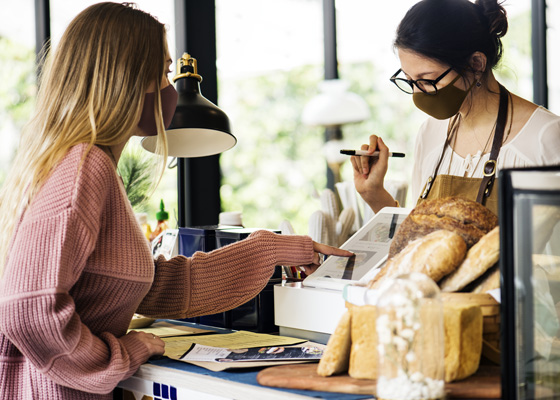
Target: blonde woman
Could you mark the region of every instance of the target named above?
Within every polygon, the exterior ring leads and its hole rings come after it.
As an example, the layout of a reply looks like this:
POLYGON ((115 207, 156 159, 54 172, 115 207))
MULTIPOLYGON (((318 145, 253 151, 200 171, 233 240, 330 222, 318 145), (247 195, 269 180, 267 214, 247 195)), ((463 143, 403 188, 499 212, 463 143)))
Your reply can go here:
POLYGON ((183 318, 219 312, 244 304, 263 289, 277 264, 300 265, 312 271, 319 263, 320 253, 348 256, 348 252, 315 243, 309 237, 276 235, 266 231, 257 232, 245 240, 207 254, 198 252, 191 258, 179 257, 154 261, 117 174, 116 167, 122 149, 131 136, 157 135, 163 167, 167 151, 164 129, 174 113, 177 95, 166 76, 171 61, 168 56, 164 25, 148 14, 126 4, 100 3, 87 8, 70 23, 57 48, 44 67, 37 100, 37 112, 24 131, 10 177, 2 188, 0 222, 5 229, 0 244, 0 399, 112 399, 111 393, 119 381, 131 376, 149 357, 164 354, 164 341, 142 332, 126 332, 134 312, 154 317, 183 318))

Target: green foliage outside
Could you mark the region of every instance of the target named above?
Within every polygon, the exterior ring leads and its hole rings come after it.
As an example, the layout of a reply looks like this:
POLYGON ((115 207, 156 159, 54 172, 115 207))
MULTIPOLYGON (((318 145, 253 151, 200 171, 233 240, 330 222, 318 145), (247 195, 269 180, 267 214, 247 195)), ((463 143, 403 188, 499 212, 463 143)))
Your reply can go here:
POLYGON ((0 35, 0 133, 4 147, 1 152, 0 163, 0 186, 4 180, 8 169, 13 159, 18 137, 12 132, 19 132, 23 126, 28 120, 33 108, 36 90, 35 54, 33 49, 25 47, 0 35))
MULTIPOLYGON (((322 154, 324 131, 321 127, 306 127, 301 122, 301 114, 304 106, 317 92, 323 73, 321 66, 306 66, 289 71, 276 71, 266 75, 220 82, 220 99, 229 96, 226 103, 236 105, 225 110, 234 121, 234 133, 238 139, 236 147, 222 154, 220 162, 223 174, 223 184, 221 188, 222 207, 224 211, 242 211, 244 224, 252 227, 277 228, 282 220, 290 220, 298 234, 307 234, 309 216, 321 206, 316 195, 326 187, 326 162, 322 154)), ((399 92, 389 81, 389 76, 383 76, 376 67, 385 60, 339 65, 339 76, 350 83, 349 90, 362 96, 370 106, 371 116, 367 121, 342 127, 344 139, 356 148, 367 141, 370 134, 381 135, 391 150, 406 152, 406 158, 390 160, 387 179, 410 182, 414 151, 415 136, 426 115, 415 108, 409 95, 399 92)), ((510 18, 508 35, 504 39, 504 57, 496 73, 498 79, 513 92, 529 99, 532 95, 530 31, 530 11, 510 18)), ((342 180, 352 181, 351 165, 346 161, 341 170, 342 180)), ((413 207, 416 202, 408 196, 406 206, 413 207)))
MULTIPOLYGON (((322 79, 322 69, 317 66, 306 66, 289 71, 279 71, 258 77, 222 82, 220 88, 225 92, 238 94, 233 102, 236 106, 235 111, 225 110, 235 116, 234 132, 238 139, 238 144, 231 150, 222 154, 221 163, 224 178, 221 190, 222 208, 227 211, 243 211, 243 220, 246 226, 277 229, 282 220, 290 221, 298 234, 308 234, 308 217, 321 206, 317 196, 326 186, 326 161, 323 154, 324 128, 304 126, 301 121, 301 114, 305 105, 317 92, 318 85, 322 79)), ((371 62, 341 66, 340 77, 349 77, 350 91, 360 94, 371 107, 371 117, 368 121, 343 127, 344 138, 355 147, 367 142, 369 135, 373 133, 383 136, 391 148, 411 155, 403 162, 391 163, 389 175, 390 179, 406 180, 412 164, 412 139, 418 127, 414 121, 413 110, 399 93, 387 97, 386 92, 394 89, 385 77, 380 78, 371 62)), ((351 166, 347 161, 342 168, 343 180, 351 180, 351 166)))
MULTIPOLYGON (((167 168, 157 188, 153 188, 153 182, 160 178, 156 175, 158 158, 142 148, 140 142, 142 138, 132 137, 129 141, 123 152, 119 161, 118 172, 122 177, 127 195, 136 213, 146 213, 148 216, 148 221, 154 229, 157 223, 156 214, 159 210, 160 200, 164 201, 166 211, 168 212, 170 217, 169 226, 176 229, 178 216, 177 205, 177 168, 167 168)), ((173 164, 173 160, 169 159, 168 165, 173 164)))
MULTIPOLYGON (((289 220, 299 234, 308 234, 307 222, 310 215, 321 207, 317 195, 326 187, 326 162, 322 152, 325 131, 319 127, 309 127, 301 124, 301 114, 305 105, 317 92, 323 73, 322 66, 302 66, 289 71, 281 70, 258 76, 221 80, 219 98, 232 105, 225 110, 233 121, 233 128, 239 144, 220 156, 223 179, 221 190, 222 207, 224 211, 242 211, 244 224, 249 227, 258 227, 276 229, 283 220, 289 220)), ((369 135, 374 133, 383 137, 392 150, 406 152, 406 159, 391 160, 387 178, 409 182, 413 159, 414 137, 425 115, 415 108, 409 96, 398 91, 376 67, 386 60, 375 60, 371 62, 339 65, 340 76, 351 84, 349 90, 362 96, 370 106, 371 116, 369 121, 343 126, 344 139, 354 148, 366 143, 369 135)), ((36 90, 35 51, 0 36, 0 133, 14 137, 31 115, 36 90)), ((151 223, 155 226, 155 216, 162 198, 170 215, 170 226, 175 227, 177 216, 177 192, 176 169, 168 169, 156 191, 151 195, 146 190, 153 177, 136 170, 144 162, 152 164, 134 137, 118 166, 126 185, 130 184, 130 198, 136 212, 146 212, 151 223)), ((532 85, 531 78, 530 11, 510 19, 510 30, 504 40, 504 57, 497 76, 510 90, 526 98, 531 98, 532 85)), ((0 159, 0 185, 10 164, 16 143, 14 139, 10 156, 0 159)), ((347 162, 341 167, 343 180, 352 180, 351 165, 347 162)), ((414 205, 409 197, 407 206, 414 205)))
POLYGON ((504 48, 503 57, 496 72, 497 79, 507 88, 512 92, 526 99, 531 100, 533 95, 532 68, 531 27, 531 12, 529 11, 509 18, 509 27, 508 32, 502 40, 504 48))
POLYGON ((151 173, 153 165, 146 152, 140 148, 135 146, 127 146, 121 155, 118 167, 118 172, 122 179, 127 196, 133 208, 141 208, 148 199, 148 192, 150 188, 152 180, 151 173))

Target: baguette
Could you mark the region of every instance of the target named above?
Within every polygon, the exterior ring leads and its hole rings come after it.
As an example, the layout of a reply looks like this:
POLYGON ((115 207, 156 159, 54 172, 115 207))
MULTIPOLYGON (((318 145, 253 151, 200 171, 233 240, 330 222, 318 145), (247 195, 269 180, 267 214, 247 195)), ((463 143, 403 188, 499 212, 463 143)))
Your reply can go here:
POLYGON ((500 247, 499 228, 497 227, 491 231, 480 239, 468 252, 465 259, 457 269, 443 279, 439 284, 442 291, 447 292, 453 292, 461 290, 473 281, 482 275, 491 267, 497 263, 500 254, 499 251, 500 247))
POLYGON ((389 260, 386 265, 367 285, 371 288, 378 288, 382 281, 388 278, 412 272, 419 272, 426 275, 436 282, 440 280, 445 276, 454 271, 464 258, 466 253, 466 244, 462 237, 453 232, 445 230, 437 230, 408 244, 406 248, 397 255, 389 260))
POLYGON ((491 290, 500 288, 500 272, 499 265, 497 264, 492 267, 485 272, 477 281, 473 282, 473 286, 472 293, 485 293, 491 290))

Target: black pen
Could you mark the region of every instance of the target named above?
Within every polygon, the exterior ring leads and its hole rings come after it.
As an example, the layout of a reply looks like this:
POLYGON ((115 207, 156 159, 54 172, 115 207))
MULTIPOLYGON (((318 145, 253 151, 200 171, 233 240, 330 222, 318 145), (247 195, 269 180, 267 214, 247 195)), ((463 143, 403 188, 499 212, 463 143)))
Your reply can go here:
MULTIPOLYGON (((379 156, 379 151, 375 151, 372 153, 370 153, 366 150, 340 150, 340 153, 345 155, 356 156, 369 156, 374 157, 379 156)), ((404 158, 405 154, 404 153, 396 152, 389 152, 389 157, 393 157, 404 158)))

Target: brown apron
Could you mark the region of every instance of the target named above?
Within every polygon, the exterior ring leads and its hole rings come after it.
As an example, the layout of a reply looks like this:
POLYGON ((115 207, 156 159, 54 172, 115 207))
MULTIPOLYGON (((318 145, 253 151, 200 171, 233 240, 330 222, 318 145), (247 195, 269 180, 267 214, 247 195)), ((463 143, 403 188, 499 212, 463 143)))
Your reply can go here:
POLYGON ((443 174, 439 175, 437 174, 443 158, 444 153, 448 146, 452 137, 456 131, 458 114, 450 124, 450 129, 440 157, 433 174, 428 178, 421 195, 418 200, 417 205, 426 200, 431 199, 453 196, 474 200, 484 205, 497 215, 498 211, 498 194, 496 190, 492 190, 495 179, 497 159, 502 144, 505 127, 507 120, 508 100, 509 92, 500 84, 500 98, 498 115, 496 123, 496 128, 489 160, 484 164, 484 178, 470 178, 443 174))
MULTIPOLYGON (((426 200, 438 198, 442 198, 452 196, 465 198, 471 200, 476 200, 478 192, 482 182, 483 178, 469 178, 465 177, 440 174, 442 175, 437 175, 427 196, 425 197, 420 196, 417 203, 418 204, 426 200)), ((490 194, 485 199, 484 205, 494 213, 497 215, 498 209, 498 197, 497 190, 490 190, 490 194)))

